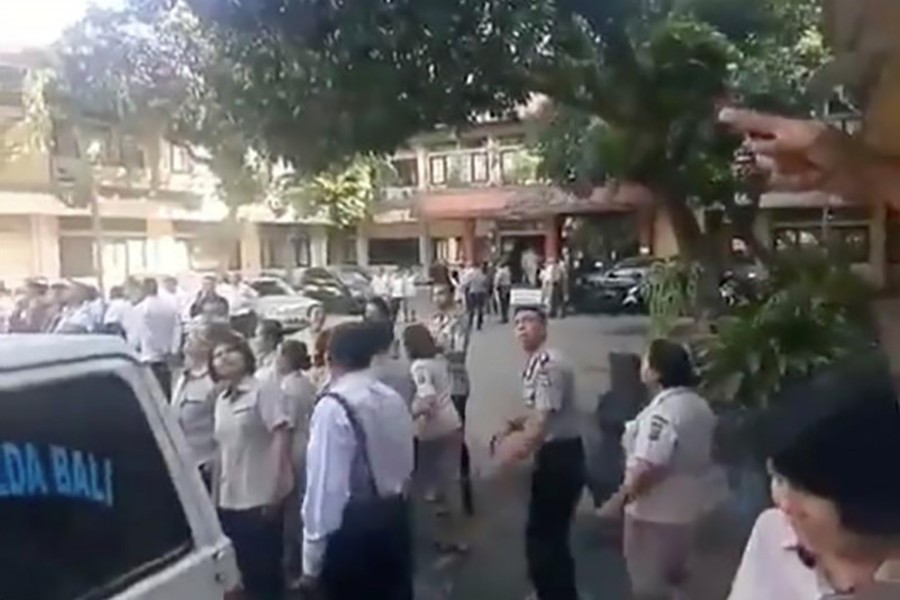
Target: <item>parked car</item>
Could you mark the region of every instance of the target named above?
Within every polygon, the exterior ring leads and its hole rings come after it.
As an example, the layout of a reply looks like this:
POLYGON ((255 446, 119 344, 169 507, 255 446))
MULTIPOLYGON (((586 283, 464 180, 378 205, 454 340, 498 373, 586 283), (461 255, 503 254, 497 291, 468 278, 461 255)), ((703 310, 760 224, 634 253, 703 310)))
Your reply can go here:
POLYGON ((167 401, 149 369, 115 336, 67 335, 0 335, 0 440, 4 440, 0 476, 3 499, 0 503, 0 589, 4 598, 137 600, 172 599, 221 600, 235 591, 240 579, 231 542, 223 533, 215 511, 180 428, 167 412, 167 401))
POLYGON ((260 319, 270 319, 280 322, 285 330, 291 332, 299 330, 308 325, 314 307, 322 306, 321 302, 307 295, 299 293, 284 280, 278 277, 262 276, 263 277, 247 278, 247 282, 258 294, 256 306, 256 312, 260 319))
POLYGON ((328 314, 355 315, 361 315, 365 309, 366 295, 356 293, 334 273, 326 267, 310 267, 293 271, 291 285, 303 295, 321 302, 328 314))
POLYGON ((371 281, 371 276, 361 267, 354 265, 332 265, 325 268, 344 284, 349 290, 353 297, 364 300, 370 296, 372 292, 371 281))
POLYGON ((653 266, 660 259, 653 257, 641 256, 622 260, 608 268, 583 271, 576 275, 572 291, 572 305, 577 312, 602 313, 634 312, 641 310, 633 306, 636 288, 640 288, 653 266))

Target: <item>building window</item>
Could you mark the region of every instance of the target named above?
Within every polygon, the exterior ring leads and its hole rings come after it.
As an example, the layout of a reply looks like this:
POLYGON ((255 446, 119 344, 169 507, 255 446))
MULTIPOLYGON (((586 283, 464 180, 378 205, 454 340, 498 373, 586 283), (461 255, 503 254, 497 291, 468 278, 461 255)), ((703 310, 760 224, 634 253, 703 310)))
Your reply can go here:
POLYGON ((471 181, 475 183, 486 183, 489 179, 489 166, 487 153, 480 152, 471 155, 471 181))
POLYGON ((869 262, 871 246, 869 226, 839 225, 830 225, 826 227, 809 225, 804 227, 777 227, 774 231, 774 245, 776 252, 783 252, 815 248, 827 247, 837 253, 839 257, 855 264, 869 262))
POLYGON ((516 150, 508 150, 500 152, 500 158, 501 176, 504 183, 518 183, 520 176, 519 170, 520 158, 520 151, 516 150))
POLYGON ((294 259, 294 263, 296 266, 307 267, 311 265, 311 242, 309 238, 310 237, 302 236, 291 238, 291 242, 293 249, 294 259))
POLYGON ((184 147, 176 145, 170 145, 170 169, 172 173, 189 173, 192 169, 192 165, 189 152, 184 147))
POLYGON ((63 236, 59 240, 60 273, 62 277, 89 277, 95 275, 93 248, 93 240, 88 237, 71 237, 63 236))
POLYGON ((430 181, 432 185, 442 185, 446 184, 448 167, 446 156, 434 156, 429 158, 430 181))
POLYGON ((417 158, 412 158, 396 158, 391 161, 393 169, 395 173, 397 187, 418 187, 418 169, 417 158))

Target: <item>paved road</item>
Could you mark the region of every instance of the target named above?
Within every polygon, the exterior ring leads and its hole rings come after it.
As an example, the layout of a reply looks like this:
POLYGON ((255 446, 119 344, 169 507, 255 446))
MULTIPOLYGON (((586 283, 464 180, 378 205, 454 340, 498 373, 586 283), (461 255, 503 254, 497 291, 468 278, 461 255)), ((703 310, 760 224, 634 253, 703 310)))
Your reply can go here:
MULTIPOLYGON (((465 525, 472 551, 467 558, 447 564, 436 556, 431 548, 429 532, 434 522, 426 506, 417 506, 417 600, 523 600, 530 591, 525 571, 523 534, 528 493, 527 466, 513 473, 498 474, 492 469, 487 449, 488 440, 507 420, 524 412, 520 396, 520 374, 526 360, 514 337, 512 326, 489 322, 483 332, 475 332, 468 361, 474 390, 468 406, 467 440, 472 453, 475 475, 476 516, 465 525)), ((648 333, 648 321, 641 317, 578 317, 550 321, 550 344, 563 352, 576 370, 578 407, 585 413, 585 437, 595 436, 590 415, 599 396, 609 385, 608 352, 642 352, 648 333)), ((604 526, 593 517, 590 499, 586 493, 580 505, 572 537, 582 600, 628 600, 628 579, 620 552, 620 534, 616 527, 604 526)), ((713 523, 701 538, 701 552, 695 572, 702 573, 689 593, 690 600, 724 600, 747 532, 730 521, 713 523)), ((329 325, 345 320, 337 317, 329 325)))
MULTIPOLYGON (((523 531, 526 511, 527 475, 524 469, 517 473, 501 475, 492 472, 486 446, 490 437, 508 418, 522 413, 519 376, 524 362, 524 355, 517 345, 510 326, 490 324, 483 332, 475 332, 469 362, 474 391, 469 403, 467 436, 479 478, 476 487, 477 516, 468 524, 473 553, 465 560, 449 565, 440 563, 428 548, 429 519, 423 506, 418 509, 420 547, 417 597, 421 600, 455 599, 464 600, 516 600, 527 596, 529 588, 525 574, 523 531)), ((639 317, 571 317, 551 322, 550 344, 562 351, 576 369, 579 408, 587 413, 594 410, 599 394, 608 388, 607 354, 612 351, 641 352, 647 336, 647 321, 639 317)), ((578 567, 578 580, 583 600, 625 600, 629 596, 624 564, 619 551, 619 531, 601 525, 591 514, 592 505, 586 493, 580 506, 572 541, 578 567)), ((740 540, 726 539, 713 527, 703 538, 704 553, 698 569, 705 574, 690 595, 691 600, 723 600, 739 554, 740 540)), ((590 436, 590 419, 585 415, 586 434, 590 436)))

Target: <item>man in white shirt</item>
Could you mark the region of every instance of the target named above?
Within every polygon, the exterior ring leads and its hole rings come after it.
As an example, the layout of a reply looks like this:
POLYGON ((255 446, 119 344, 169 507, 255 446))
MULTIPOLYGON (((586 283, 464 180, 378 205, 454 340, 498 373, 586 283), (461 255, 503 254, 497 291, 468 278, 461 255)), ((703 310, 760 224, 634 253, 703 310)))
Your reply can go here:
POLYGON ((125 289, 121 286, 115 286, 110 289, 108 302, 103 320, 104 330, 110 333, 121 335, 131 347, 137 348, 137 341, 138 329, 135 314, 135 306, 125 296, 125 289))
POLYGON ((166 276, 161 278, 162 288, 160 291, 160 296, 165 299, 173 303, 183 323, 187 322, 190 318, 189 309, 190 311, 191 297, 185 290, 180 287, 176 278, 172 276, 166 276))
POLYGON ((495 292, 498 296, 499 310, 501 319, 501 323, 508 323, 509 319, 510 300, 512 279, 511 270, 507 262, 503 262, 496 271, 494 284, 495 292))
POLYGON ((100 324, 97 318, 97 310, 93 303, 96 298, 92 298, 91 287, 77 282, 70 282, 65 295, 65 305, 52 333, 92 333, 97 330, 100 324))
POLYGON ((181 325, 179 315, 173 304, 159 296, 157 280, 149 278, 143 281, 144 299, 136 306, 137 346, 138 353, 142 362, 150 366, 167 399, 171 399, 172 377, 170 363, 180 350, 181 342, 181 325))
POLYGON ((221 296, 227 301, 229 308, 229 315, 232 328, 249 340, 254 337, 257 325, 256 302, 258 295, 256 291, 243 281, 240 274, 232 273, 218 291, 221 296))
POLYGON ((387 300, 390 296, 390 279, 388 274, 383 267, 374 276, 372 280, 372 291, 373 295, 387 300))
POLYGON ((377 598, 381 600, 408 600, 412 598, 412 542, 409 524, 410 512, 406 491, 413 467, 413 422, 406 403, 389 387, 377 381, 368 368, 372 357, 368 325, 347 322, 334 329, 328 350, 333 381, 314 409, 307 455, 307 488, 302 510, 304 526, 303 556, 304 588, 321 590, 329 600, 358 600, 362 598, 377 598))

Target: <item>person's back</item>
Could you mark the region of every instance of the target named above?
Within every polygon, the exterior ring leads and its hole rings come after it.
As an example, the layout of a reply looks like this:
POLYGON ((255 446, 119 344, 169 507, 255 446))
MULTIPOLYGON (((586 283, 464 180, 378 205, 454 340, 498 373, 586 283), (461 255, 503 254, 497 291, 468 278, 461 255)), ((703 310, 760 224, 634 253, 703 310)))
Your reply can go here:
MULTIPOLYGON (((677 436, 677 444, 665 477, 650 491, 641 496, 625 509, 637 518, 655 522, 692 522, 715 498, 708 497, 714 490, 712 454, 712 446, 716 424, 716 417, 706 400, 690 388, 670 388, 657 395, 632 424, 641 421, 641 426, 647 426, 642 417, 648 414, 660 416, 668 421, 677 436)), ((630 423, 625 435, 629 439, 635 430, 630 423)), ((652 419, 649 426, 653 427, 652 419)))
POLYGON ((443 356, 439 355, 433 358, 415 359, 410 366, 410 370, 415 376, 421 373, 421 377, 428 381, 427 390, 434 395, 434 405, 427 418, 421 421, 417 421, 417 436, 421 439, 432 439, 459 430, 461 423, 459 416, 452 402, 450 378, 447 362, 443 356))
MULTIPOLYGON (((367 447, 375 481, 380 495, 395 494, 403 488, 411 476, 413 467, 413 426, 407 403, 393 388, 381 382, 371 372, 357 372, 342 376, 331 384, 320 402, 325 401, 330 393, 341 395, 355 411, 365 432, 367 447)), ((350 425, 346 417, 337 419, 350 425)))

